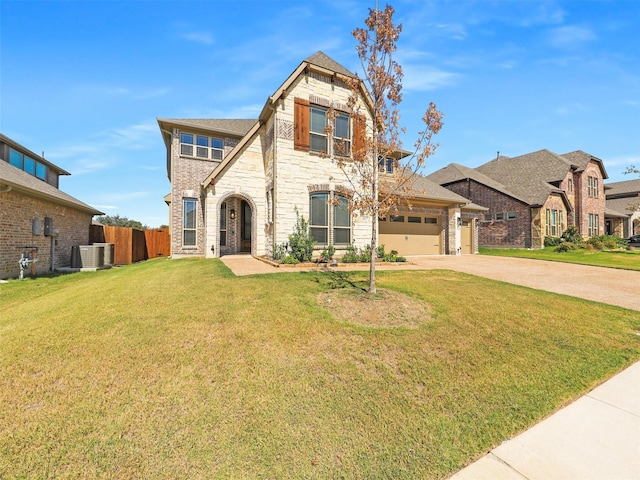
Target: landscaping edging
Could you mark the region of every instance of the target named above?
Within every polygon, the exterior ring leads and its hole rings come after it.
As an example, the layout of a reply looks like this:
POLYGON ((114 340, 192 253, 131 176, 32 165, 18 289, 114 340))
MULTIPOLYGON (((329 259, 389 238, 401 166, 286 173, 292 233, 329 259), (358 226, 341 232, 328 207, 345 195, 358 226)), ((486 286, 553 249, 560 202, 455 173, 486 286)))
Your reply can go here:
MULTIPOLYGON (((284 264, 276 262, 265 257, 259 257, 261 256, 255 258, 271 266, 278 268, 329 268, 333 269, 334 268, 358 266, 366 266, 370 265, 370 262, 339 263, 335 264, 315 262, 307 262, 295 264, 284 264)), ((375 262, 376 266, 400 266, 413 265, 413 262, 375 262)))

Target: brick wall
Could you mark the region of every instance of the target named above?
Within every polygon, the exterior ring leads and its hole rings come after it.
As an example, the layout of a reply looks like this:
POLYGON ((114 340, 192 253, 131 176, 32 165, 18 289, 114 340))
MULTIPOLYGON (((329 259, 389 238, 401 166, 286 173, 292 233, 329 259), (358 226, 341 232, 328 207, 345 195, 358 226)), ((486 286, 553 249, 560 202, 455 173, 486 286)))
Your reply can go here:
POLYGON ((576 217, 576 224, 579 228, 580 233, 584 236, 588 236, 588 214, 597 214, 599 217, 598 234, 604 234, 604 226, 605 222, 604 213, 606 198, 604 191, 604 180, 598 164, 594 162, 590 162, 583 172, 579 175, 577 183, 580 187, 576 193, 579 204, 576 217), (597 196, 590 196, 588 190, 588 176, 594 177, 598 179, 598 192, 597 196))
POLYGON ((51 237, 44 237, 44 217, 52 217, 53 226, 57 228, 59 234, 56 240, 55 251, 55 267, 71 265, 71 246, 89 243, 89 228, 91 223, 92 215, 72 208, 31 197, 25 194, 14 191, 6 193, 0 194, 0 278, 18 277, 19 273, 18 262, 22 249, 15 246, 38 246, 37 261, 35 265, 36 274, 42 274, 50 271, 51 259, 51 237), (42 226, 41 235, 32 235, 32 222, 36 218, 42 226))
POLYGON ((531 227, 531 212, 528 206, 504 194, 472 180, 465 180, 445 186, 450 190, 466 198, 479 205, 490 209, 478 216, 478 246, 497 247, 517 247, 532 248, 531 227), (515 212, 515 219, 507 219, 508 212, 515 212), (504 214, 504 220, 496 220, 496 213, 504 214), (485 215, 491 215, 491 221, 485 221, 485 215))

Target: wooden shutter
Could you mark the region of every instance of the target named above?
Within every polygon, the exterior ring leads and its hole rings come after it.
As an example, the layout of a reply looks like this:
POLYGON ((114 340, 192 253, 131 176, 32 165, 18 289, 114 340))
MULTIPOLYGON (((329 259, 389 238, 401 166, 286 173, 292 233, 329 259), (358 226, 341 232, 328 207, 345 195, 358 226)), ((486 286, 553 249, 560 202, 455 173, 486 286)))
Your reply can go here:
POLYGON ((366 132, 366 118, 362 115, 354 115, 353 120, 353 156, 355 160, 363 160, 366 156, 365 140, 366 132))
POLYGON ((299 150, 309 151, 309 144, 310 140, 309 133, 309 114, 310 110, 309 105, 310 105, 309 101, 299 98, 294 98, 294 149, 299 150))

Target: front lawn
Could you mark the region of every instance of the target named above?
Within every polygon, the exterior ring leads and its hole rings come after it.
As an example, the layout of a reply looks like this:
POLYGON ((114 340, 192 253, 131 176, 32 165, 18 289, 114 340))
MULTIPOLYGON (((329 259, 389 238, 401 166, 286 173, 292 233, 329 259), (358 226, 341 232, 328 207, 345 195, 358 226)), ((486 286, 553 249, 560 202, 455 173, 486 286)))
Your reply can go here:
MULTIPOLYGON (((366 326, 335 317, 330 303, 320 305, 318 299, 334 280, 319 272, 236 277, 218 260, 155 260, 110 270, 0 284, 0 478, 445 478, 504 440, 515 435, 640 358, 640 312, 594 303, 448 271, 378 271, 379 286, 424 303, 428 313, 421 324, 406 326, 366 326)), ((350 282, 366 282, 365 272, 347 273, 350 282)))
POLYGON ((583 249, 578 249, 567 252, 557 252, 551 247, 533 250, 521 249, 480 248, 479 252, 484 255, 505 256, 546 260, 573 263, 631 270, 640 270, 640 250, 597 251, 591 251, 583 249))

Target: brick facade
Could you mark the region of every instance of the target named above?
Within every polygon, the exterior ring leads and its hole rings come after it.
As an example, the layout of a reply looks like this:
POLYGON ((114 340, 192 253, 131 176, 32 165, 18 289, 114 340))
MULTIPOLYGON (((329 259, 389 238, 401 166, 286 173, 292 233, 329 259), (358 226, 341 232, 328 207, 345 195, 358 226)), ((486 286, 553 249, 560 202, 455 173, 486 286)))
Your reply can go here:
POLYGON ((19 273, 18 261, 23 249, 15 247, 34 246, 38 247, 37 256, 38 260, 34 265, 36 274, 46 273, 50 271, 51 263, 51 243, 52 237, 45 237, 43 233, 45 216, 52 218, 53 225, 58 231, 58 235, 55 239, 55 267, 69 266, 71 262, 71 246, 76 245, 87 245, 89 240, 89 230, 92 218, 91 214, 65 206, 36 198, 23 193, 13 190, 6 193, 0 193, 0 267, 0 278, 6 278, 17 277, 19 273), (40 234, 33 235, 32 230, 33 220, 39 220, 41 227, 40 234))
POLYGON ((530 208, 521 202, 471 179, 465 180, 446 185, 447 188, 479 205, 490 209, 479 216, 478 225, 478 246, 495 247, 517 247, 532 248, 532 220, 530 208), (515 212, 515 218, 509 218, 509 212, 515 212), (502 219, 498 214, 502 214, 502 219))

